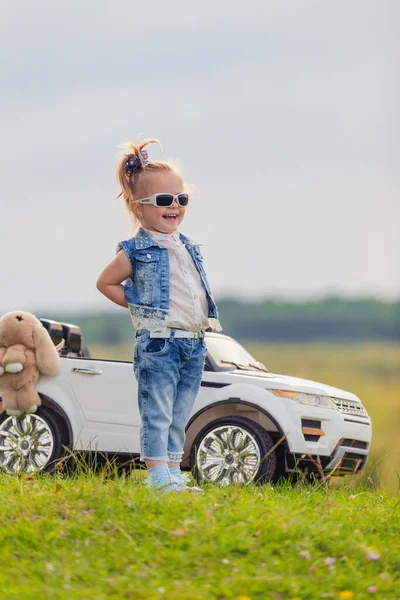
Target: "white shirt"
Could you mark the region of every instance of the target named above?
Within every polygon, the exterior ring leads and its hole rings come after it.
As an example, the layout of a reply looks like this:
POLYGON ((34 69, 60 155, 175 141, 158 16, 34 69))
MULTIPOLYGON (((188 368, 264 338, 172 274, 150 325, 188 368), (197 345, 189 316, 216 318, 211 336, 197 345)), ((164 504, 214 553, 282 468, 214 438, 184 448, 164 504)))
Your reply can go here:
POLYGON ((208 317, 208 304, 205 290, 201 278, 191 257, 184 244, 180 240, 178 230, 170 234, 147 230, 149 235, 158 243, 168 248, 170 273, 170 301, 169 318, 165 326, 185 329, 191 331, 210 328, 210 323, 208 317))

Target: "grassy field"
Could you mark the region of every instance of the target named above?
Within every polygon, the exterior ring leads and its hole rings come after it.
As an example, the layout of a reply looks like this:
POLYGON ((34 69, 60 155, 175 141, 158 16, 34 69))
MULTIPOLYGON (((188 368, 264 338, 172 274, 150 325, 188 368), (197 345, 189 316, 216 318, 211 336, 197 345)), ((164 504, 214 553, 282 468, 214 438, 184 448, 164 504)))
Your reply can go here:
MULTIPOLYGON (((143 472, 136 471, 121 477, 109 465, 95 474, 82 465, 77 472, 68 474, 62 466, 54 475, 0 475, 0 546, 3 552, 3 564, 0 570, 0 589, 5 600, 167 599, 172 600, 315 600, 324 598, 361 600, 374 597, 384 600, 398 600, 400 596, 400 498, 398 494, 399 453, 396 444, 400 419, 399 349, 388 345, 244 345, 272 371, 311 378, 353 391, 362 399, 371 415, 374 427, 373 448, 368 470, 374 466, 372 478, 348 478, 344 481, 315 484, 282 482, 276 485, 220 488, 205 486, 205 494, 166 494, 160 497, 142 484, 143 472)), ((91 348, 96 357, 130 359, 132 348, 91 348)))
POLYGON ((0 480, 0 542, 3 553, 3 564, 0 573, 0 587, 6 600, 101 600, 109 599, 250 600, 284 600, 333 598, 360 599, 375 597, 390 600, 400 598, 399 498, 367 488, 331 488, 304 485, 250 486, 246 488, 205 488, 205 494, 167 494, 159 496, 141 484, 140 473, 124 478, 116 478, 103 473, 82 473, 72 476, 59 473, 52 476, 3 476, 0 480))
MULTIPOLYGON (((362 401, 370 414, 373 424, 373 436, 372 447, 367 469, 368 474, 372 473, 376 485, 382 485, 388 492, 398 494, 400 482, 400 346, 393 344, 331 344, 312 343, 306 344, 257 344, 249 342, 243 344, 257 359, 265 363, 270 371, 290 375, 298 376, 329 384, 355 393, 362 401)), ((116 347, 91 347, 94 356, 131 360, 132 346, 116 347)))

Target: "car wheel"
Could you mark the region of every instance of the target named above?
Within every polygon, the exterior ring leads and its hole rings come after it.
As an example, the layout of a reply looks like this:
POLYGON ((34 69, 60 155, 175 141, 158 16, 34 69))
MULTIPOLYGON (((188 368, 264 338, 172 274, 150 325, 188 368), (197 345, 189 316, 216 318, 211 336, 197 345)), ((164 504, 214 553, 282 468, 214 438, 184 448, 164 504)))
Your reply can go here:
POLYGON ((274 445, 270 435, 259 425, 250 419, 232 416, 218 419, 208 424, 197 434, 191 449, 191 463, 194 475, 197 481, 215 483, 223 486, 231 484, 248 484, 252 482, 266 482, 272 480, 276 472, 277 466, 277 458, 276 451, 272 449, 274 445))
POLYGON ((54 413, 44 407, 39 407, 35 413, 29 414, 24 414, 20 417, 10 416, 4 413, 0 416, 0 468, 10 473, 25 472, 48 470, 53 466, 55 461, 62 456, 62 432, 54 413))

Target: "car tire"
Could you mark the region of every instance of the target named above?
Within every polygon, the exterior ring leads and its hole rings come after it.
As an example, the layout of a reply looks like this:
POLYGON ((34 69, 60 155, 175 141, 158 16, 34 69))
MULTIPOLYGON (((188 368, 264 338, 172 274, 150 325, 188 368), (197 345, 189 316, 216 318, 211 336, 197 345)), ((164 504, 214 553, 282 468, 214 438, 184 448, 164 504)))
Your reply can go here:
POLYGON ((56 414, 46 407, 41 406, 33 414, 25 414, 21 417, 10 416, 5 412, 0 415, 0 469, 10 473, 44 471, 52 470, 63 453, 62 443, 63 431, 56 414))
POLYGON ((274 479, 277 469, 277 455, 271 435, 258 424, 248 418, 231 416, 217 419, 207 424, 197 435, 192 445, 190 456, 193 474, 197 482, 207 482, 221 485, 240 484, 246 485, 252 482, 266 483, 274 479))

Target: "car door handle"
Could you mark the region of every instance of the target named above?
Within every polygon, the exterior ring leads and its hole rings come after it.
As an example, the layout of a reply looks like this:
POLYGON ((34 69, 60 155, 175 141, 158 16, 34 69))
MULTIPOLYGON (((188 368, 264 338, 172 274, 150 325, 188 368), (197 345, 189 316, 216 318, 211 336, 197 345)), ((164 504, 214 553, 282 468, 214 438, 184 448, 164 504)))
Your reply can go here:
POLYGON ((76 367, 72 369, 73 372, 85 374, 94 375, 100 375, 104 372, 102 370, 89 368, 82 368, 76 367))

